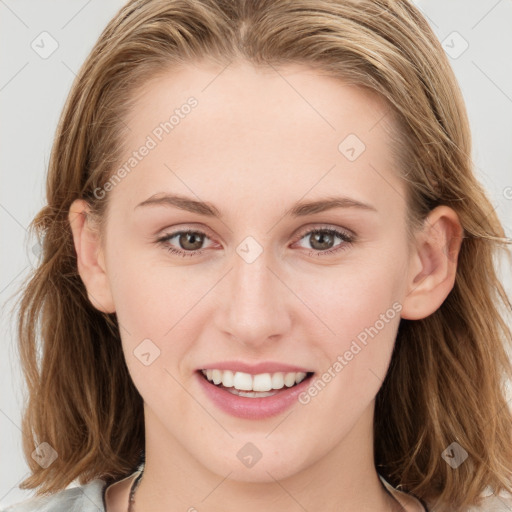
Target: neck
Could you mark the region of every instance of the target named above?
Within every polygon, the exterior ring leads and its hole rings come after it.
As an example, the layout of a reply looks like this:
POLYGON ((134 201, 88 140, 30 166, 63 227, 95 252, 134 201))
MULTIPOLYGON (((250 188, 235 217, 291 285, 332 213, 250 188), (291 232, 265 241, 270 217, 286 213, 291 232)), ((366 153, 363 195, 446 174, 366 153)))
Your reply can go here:
MULTIPOLYGON (((269 457, 265 460, 264 436, 252 436, 256 446, 262 447, 263 456, 251 469, 243 468, 236 458, 230 458, 224 471, 218 471, 215 464, 207 465, 186 451, 183 445, 146 409, 146 442, 144 474, 135 494, 135 511, 150 510, 165 510, 171 512, 196 509, 211 512, 255 512, 263 509, 267 512, 276 512, 296 507, 308 510, 317 510, 320 506, 323 511, 356 510, 362 512, 395 510, 396 502, 385 490, 374 467, 373 456, 373 407, 367 410, 358 422, 338 445, 315 460, 298 450, 291 464, 276 464, 283 459, 269 457), (291 471, 289 466, 301 468, 297 471, 291 471)), ((234 454, 247 443, 245 439, 231 439, 234 454)), ((212 431, 211 438, 214 443, 215 436, 212 431)))

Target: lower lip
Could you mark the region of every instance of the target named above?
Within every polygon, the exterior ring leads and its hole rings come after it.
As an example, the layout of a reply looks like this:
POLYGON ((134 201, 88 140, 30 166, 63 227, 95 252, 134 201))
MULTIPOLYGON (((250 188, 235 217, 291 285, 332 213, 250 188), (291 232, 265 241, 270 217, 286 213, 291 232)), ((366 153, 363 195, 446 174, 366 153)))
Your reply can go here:
POLYGON ((256 398, 245 397, 232 394, 224 388, 221 388, 209 382, 203 375, 201 371, 196 372, 200 383, 206 394, 213 403, 223 411, 236 417, 248 419, 261 419, 270 417, 282 413, 294 403, 298 401, 298 395, 310 385, 312 375, 305 379, 299 384, 289 388, 285 388, 274 395, 266 397, 256 398))

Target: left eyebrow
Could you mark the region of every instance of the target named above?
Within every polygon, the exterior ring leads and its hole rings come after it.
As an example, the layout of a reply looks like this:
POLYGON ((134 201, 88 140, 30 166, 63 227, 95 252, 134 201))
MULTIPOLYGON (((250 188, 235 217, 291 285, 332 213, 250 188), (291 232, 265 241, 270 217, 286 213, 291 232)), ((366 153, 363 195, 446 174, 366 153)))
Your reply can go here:
MULTIPOLYGON (((329 196, 329 197, 308 201, 297 202, 288 210, 284 212, 283 216, 301 217, 322 212, 336 208, 355 208, 363 210, 377 212, 377 209, 371 205, 348 197, 338 196, 329 196)), ((212 204, 208 202, 198 201, 188 197, 176 194, 171 194, 159 193, 150 197, 136 206, 135 209, 144 206, 169 206, 194 213, 211 217, 222 218, 220 211, 212 204)))
POLYGON ((305 201, 296 203, 291 209, 285 212, 285 215, 290 215, 296 217, 300 217, 322 212, 336 208, 355 208, 370 211, 377 212, 377 209, 372 205, 347 197, 330 196, 319 200, 305 201))

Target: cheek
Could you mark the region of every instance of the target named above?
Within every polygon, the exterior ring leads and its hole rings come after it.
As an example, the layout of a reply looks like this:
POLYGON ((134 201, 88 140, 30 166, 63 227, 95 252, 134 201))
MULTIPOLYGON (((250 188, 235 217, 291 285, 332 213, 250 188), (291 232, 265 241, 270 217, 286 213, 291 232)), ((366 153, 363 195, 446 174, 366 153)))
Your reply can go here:
MULTIPOLYGON (((177 382, 182 381, 182 369, 188 365, 187 353, 194 349, 191 341, 199 337, 200 322, 193 321, 193 308, 205 292, 204 281, 202 286, 184 277, 178 268, 165 268, 154 266, 134 257, 130 257, 119 261, 116 277, 112 281, 112 286, 126 363, 133 382, 146 402, 152 403, 163 389, 171 396, 178 397, 182 391, 177 382)), ((153 405, 158 408, 161 404, 157 400, 153 405)))
POLYGON ((126 330, 134 337, 153 337, 158 340, 163 337, 193 304, 197 300, 201 290, 207 289, 207 283, 199 278, 194 278, 193 266, 184 267, 177 259, 168 258, 165 249, 148 240, 138 239, 127 227, 110 230, 106 237, 109 242, 106 253, 108 272, 118 320, 124 323, 126 330))
POLYGON ((210 270, 202 272, 194 265, 184 266, 171 260, 165 261, 165 249, 151 251, 135 247, 128 247, 116 254, 112 252, 112 269, 111 284, 127 365, 137 386, 142 391, 148 391, 161 380, 168 381, 170 388, 174 387, 174 381, 165 370, 177 377, 190 371, 189 355, 194 349, 194 340, 199 339, 205 324, 203 317, 208 292, 218 280, 218 275, 210 270), (152 379, 145 378, 149 374, 155 375, 152 379))
POLYGON ((182 320, 209 288, 203 278, 192 279, 190 273, 176 267, 172 268, 152 266, 151 263, 144 263, 141 269, 141 260, 131 259, 120 265, 118 277, 112 283, 117 315, 120 322, 123 322, 134 340, 138 337, 152 337, 156 340, 162 340, 169 335, 177 324, 186 324, 182 320))
POLYGON ((377 392, 385 376, 393 349, 400 320, 402 283, 404 276, 403 260, 397 257, 395 250, 383 248, 374 254, 359 258, 339 267, 329 269, 329 279, 317 275, 313 278, 301 278, 299 293, 318 318, 310 317, 325 335, 317 338, 316 349, 324 355, 326 373, 318 387, 324 384, 331 390, 323 396, 326 401, 342 399, 349 408, 368 403, 377 392))
POLYGON ((376 250, 365 255, 362 251, 336 267, 327 267, 312 274, 303 273, 296 281, 295 292, 305 300, 310 308, 329 330, 325 332, 336 336, 336 340, 348 340, 354 338, 366 328, 372 326, 377 322, 382 329, 380 318, 387 313, 386 320, 393 319, 399 304, 404 276, 404 262, 397 257, 393 250, 387 251, 384 246, 381 250, 376 250))

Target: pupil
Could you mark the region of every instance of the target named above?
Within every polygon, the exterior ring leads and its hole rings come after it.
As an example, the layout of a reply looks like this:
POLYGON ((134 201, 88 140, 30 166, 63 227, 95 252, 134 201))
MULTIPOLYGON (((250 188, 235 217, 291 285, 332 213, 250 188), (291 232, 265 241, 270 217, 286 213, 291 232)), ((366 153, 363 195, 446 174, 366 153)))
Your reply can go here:
POLYGON ((185 233, 180 236, 180 244, 183 249, 196 250, 200 248, 202 244, 202 239, 200 234, 196 233, 185 233))
POLYGON ((315 247, 318 249, 326 249, 330 248, 330 245, 332 242, 333 235, 332 234, 321 232, 323 233, 314 233, 313 236, 313 240, 315 243, 319 242, 320 247, 315 247), (324 237, 326 240, 328 241, 324 241, 324 237))

